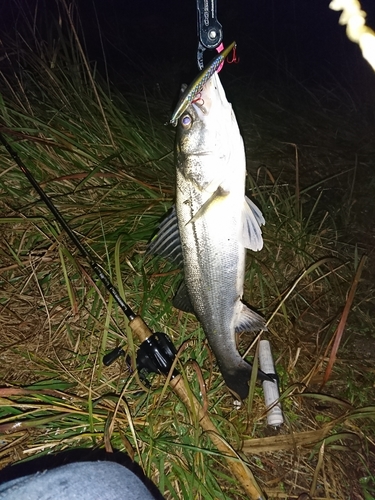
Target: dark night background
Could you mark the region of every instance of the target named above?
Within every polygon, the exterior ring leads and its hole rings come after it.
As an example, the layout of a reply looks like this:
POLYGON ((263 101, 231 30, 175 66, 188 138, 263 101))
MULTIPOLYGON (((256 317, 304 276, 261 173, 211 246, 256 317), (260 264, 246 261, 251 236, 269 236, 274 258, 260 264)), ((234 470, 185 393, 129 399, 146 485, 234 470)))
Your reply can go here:
MULTIPOLYGON (((344 28, 338 24, 340 13, 328 9, 329 1, 295 0, 217 0, 218 18, 223 27, 225 45, 236 39, 241 63, 225 71, 234 78, 246 76, 257 82, 274 82, 281 85, 286 81, 297 81, 308 89, 323 85, 327 90, 339 86, 349 90, 354 99, 373 101, 375 76, 367 62, 363 60, 358 46, 347 39, 344 28)), ((164 85, 163 92, 177 92, 181 79, 187 79, 196 73, 196 0, 173 1, 169 0, 158 1, 98 0, 77 0, 78 9, 87 48, 91 59, 97 61, 100 71, 104 72, 102 44, 104 50, 111 80, 119 86, 126 85, 135 88, 139 85, 164 85)), ((18 20, 17 3, 7 0, 0 5, 0 26, 3 34, 16 26, 22 33, 22 21, 18 20)), ((375 6, 373 0, 364 0, 360 3, 367 14, 367 24, 375 29, 375 6)), ((38 12, 48 17, 57 4, 51 0, 37 1, 38 12)), ((33 11, 35 0, 20 0, 18 4, 27 10, 33 11)))

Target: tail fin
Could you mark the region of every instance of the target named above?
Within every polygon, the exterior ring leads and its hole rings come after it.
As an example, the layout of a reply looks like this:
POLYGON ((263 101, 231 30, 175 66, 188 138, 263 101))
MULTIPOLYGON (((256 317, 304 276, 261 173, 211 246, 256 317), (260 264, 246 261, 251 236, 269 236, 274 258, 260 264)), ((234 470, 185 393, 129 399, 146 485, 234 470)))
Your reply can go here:
MULTIPOLYGON (((237 369, 228 371, 225 366, 220 366, 220 370, 222 374, 226 384, 231 391, 237 395, 242 400, 247 398, 249 391, 249 382, 251 377, 252 369, 252 365, 244 361, 243 365, 241 367, 237 367, 237 369)), ((262 381, 266 380, 268 381, 275 382, 274 378, 271 377, 262 371, 258 369, 257 378, 262 381)))

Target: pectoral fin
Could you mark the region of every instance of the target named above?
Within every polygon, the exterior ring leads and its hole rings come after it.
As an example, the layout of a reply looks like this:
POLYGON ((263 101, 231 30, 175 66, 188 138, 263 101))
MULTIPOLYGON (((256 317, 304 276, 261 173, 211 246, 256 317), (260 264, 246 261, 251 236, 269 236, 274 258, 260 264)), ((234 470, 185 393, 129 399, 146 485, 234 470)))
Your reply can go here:
POLYGON ((214 205, 214 203, 225 197, 229 194, 229 192, 224 190, 220 185, 206 202, 200 207, 196 213, 186 224, 187 225, 192 223, 199 219, 202 216, 214 205))

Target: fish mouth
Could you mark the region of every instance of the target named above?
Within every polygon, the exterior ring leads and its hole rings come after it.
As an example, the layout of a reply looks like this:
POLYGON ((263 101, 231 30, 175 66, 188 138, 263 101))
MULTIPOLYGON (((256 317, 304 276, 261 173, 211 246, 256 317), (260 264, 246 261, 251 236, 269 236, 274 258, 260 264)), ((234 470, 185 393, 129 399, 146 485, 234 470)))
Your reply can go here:
POLYGON ((211 77, 205 84, 202 89, 200 93, 200 97, 194 104, 198 105, 203 111, 209 112, 211 107, 216 103, 220 105, 226 105, 227 101, 224 90, 221 83, 219 76, 216 71, 211 77))

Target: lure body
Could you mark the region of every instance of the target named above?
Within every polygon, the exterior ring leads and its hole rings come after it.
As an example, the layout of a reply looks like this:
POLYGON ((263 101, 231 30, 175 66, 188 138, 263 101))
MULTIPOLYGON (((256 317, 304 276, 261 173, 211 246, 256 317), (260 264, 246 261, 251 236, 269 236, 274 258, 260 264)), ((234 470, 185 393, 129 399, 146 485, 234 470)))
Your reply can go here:
POLYGON ((194 100, 206 83, 217 70, 224 61, 225 59, 236 46, 236 42, 232 42, 228 47, 214 58, 198 75, 182 94, 173 113, 169 123, 173 126, 177 126, 178 120, 188 107, 194 100))

